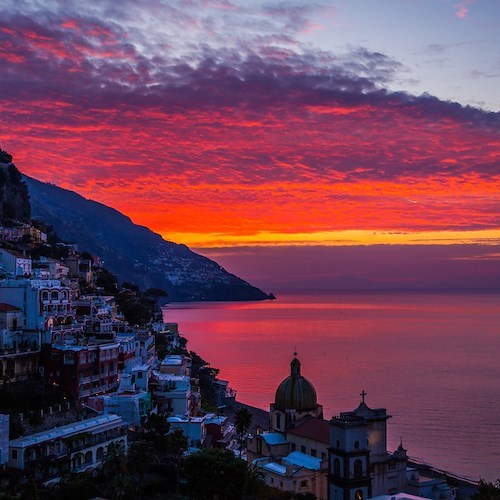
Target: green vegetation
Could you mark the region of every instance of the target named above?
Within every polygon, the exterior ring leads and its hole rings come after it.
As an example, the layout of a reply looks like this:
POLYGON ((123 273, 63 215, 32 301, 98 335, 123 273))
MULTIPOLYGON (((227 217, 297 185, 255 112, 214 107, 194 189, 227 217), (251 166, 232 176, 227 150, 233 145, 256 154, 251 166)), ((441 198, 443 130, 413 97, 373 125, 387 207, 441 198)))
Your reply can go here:
POLYGON ((235 413, 235 428, 238 435, 238 439, 240 448, 240 457, 241 457, 243 442, 243 438, 250 428, 252 421, 252 414, 247 408, 239 407, 235 413))
POLYGON ((481 479, 479 483, 478 492, 472 496, 472 500, 500 500, 500 479, 498 479, 494 482, 489 482, 481 479))
POLYGON ((246 462, 238 458, 229 450, 205 449, 197 453, 191 454, 185 461, 184 469, 186 482, 186 492, 191 499, 210 500, 214 498, 225 499, 240 499, 249 494, 257 491, 257 479, 246 462))

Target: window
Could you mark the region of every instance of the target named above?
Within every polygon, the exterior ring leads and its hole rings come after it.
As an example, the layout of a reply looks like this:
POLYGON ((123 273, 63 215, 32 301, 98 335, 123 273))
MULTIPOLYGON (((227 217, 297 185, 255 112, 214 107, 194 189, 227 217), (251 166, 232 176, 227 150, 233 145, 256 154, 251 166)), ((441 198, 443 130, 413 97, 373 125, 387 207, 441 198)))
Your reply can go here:
POLYGON ((276 428, 279 429, 281 428, 281 415, 282 414, 278 413, 276 415, 276 428))
POLYGON ((359 441, 355 441, 354 446, 355 449, 359 449, 359 441))
POLYGON ((143 373, 142 372, 138 372, 137 374, 137 378, 140 379, 144 378, 143 377, 143 373))
POLYGON ((317 455, 317 453, 315 449, 311 449, 311 456, 316 457, 317 455))
POLYGON ((306 447, 302 445, 301 447, 301 451, 302 453, 306 453, 306 447))
POLYGON ((297 444, 293 443, 292 442, 291 447, 292 452, 296 451, 296 445, 297 444))
POLYGON ((336 476, 340 476, 340 462, 338 458, 336 458, 334 459, 333 470, 333 474, 336 476))
POLYGON ((354 461, 354 476, 357 477, 361 477, 362 475, 362 461, 359 459, 358 459, 354 461))
POLYGON ((302 480, 300 483, 300 487, 303 488, 307 487, 308 483, 308 481, 306 480, 302 480))
POLYGON ((65 354, 64 357, 64 365, 73 365, 75 364, 75 360, 73 354, 65 354))
POLYGON ((389 464, 388 462, 388 470, 395 470, 396 468, 396 464, 394 462, 390 462, 389 464))
POLYGON ((336 446, 336 448, 340 448, 340 441, 338 440, 336 440, 335 448, 336 446))
POLYGON ((355 493, 355 499, 358 500, 363 500, 363 494, 362 490, 357 490, 355 493))
POLYGON ((18 455, 18 451, 16 450, 12 450, 11 453, 11 457, 13 460, 17 460, 18 455))

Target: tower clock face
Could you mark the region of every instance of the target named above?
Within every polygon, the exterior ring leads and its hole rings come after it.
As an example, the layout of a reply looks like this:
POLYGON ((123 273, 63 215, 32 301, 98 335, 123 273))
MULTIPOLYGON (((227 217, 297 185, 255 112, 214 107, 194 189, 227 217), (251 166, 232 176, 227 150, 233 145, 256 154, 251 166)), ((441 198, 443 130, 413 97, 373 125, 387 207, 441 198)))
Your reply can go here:
POLYGON ((363 492, 361 490, 357 490, 355 494, 355 499, 358 500, 363 500, 363 492))

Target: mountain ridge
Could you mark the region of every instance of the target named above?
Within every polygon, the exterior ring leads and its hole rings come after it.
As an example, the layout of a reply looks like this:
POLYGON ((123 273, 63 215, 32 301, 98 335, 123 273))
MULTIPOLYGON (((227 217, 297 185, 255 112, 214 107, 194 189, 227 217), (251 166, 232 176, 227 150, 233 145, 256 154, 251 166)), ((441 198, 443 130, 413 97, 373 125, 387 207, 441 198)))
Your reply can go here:
POLYGON ((167 289, 170 301, 213 301, 264 300, 272 297, 238 277, 228 272, 214 261, 192 251, 185 245, 168 241, 144 226, 134 224, 130 218, 113 208, 86 198, 72 191, 22 175, 29 189, 32 217, 40 217, 53 226, 58 236, 68 242, 78 244, 79 248, 90 251, 101 257, 106 267, 118 276, 120 281, 132 282, 143 288, 157 287, 167 289))

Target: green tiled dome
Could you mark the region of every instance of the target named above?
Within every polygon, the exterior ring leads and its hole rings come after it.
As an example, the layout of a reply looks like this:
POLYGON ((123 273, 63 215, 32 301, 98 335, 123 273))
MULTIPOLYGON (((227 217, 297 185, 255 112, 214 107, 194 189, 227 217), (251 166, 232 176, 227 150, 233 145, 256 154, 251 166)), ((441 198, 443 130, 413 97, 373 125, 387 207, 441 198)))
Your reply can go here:
POLYGON ((276 392, 275 401, 275 409, 279 410, 292 409, 300 411, 309 411, 317 408, 317 397, 315 389, 311 382, 300 374, 300 361, 295 357, 291 363, 291 375, 284 380, 279 386, 276 392))

